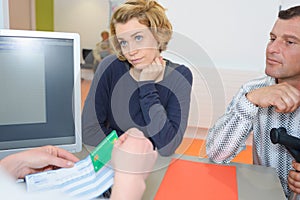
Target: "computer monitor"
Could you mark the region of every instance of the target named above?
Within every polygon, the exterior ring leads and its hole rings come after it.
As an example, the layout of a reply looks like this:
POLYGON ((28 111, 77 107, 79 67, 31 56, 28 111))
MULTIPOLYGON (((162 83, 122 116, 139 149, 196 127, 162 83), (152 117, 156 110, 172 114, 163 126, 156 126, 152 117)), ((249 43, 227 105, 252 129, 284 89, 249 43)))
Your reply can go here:
POLYGON ((80 61, 80 36, 76 33, 51 32, 35 31, 28 31, 0 29, 0 139, 0 159, 7 155, 28 149, 45 145, 51 145, 58 146, 72 152, 80 152, 82 147, 81 126, 80 61))

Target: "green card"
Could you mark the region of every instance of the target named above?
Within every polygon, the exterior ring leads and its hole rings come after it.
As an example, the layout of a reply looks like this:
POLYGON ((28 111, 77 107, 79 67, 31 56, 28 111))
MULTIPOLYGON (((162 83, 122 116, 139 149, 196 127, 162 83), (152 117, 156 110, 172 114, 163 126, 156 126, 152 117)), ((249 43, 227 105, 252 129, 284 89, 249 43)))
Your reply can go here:
POLYGON ((114 143, 114 141, 118 139, 118 136, 115 130, 113 130, 100 144, 96 147, 95 148, 90 154, 91 159, 94 167, 95 172, 96 172, 100 169, 111 159, 111 155, 114 143))

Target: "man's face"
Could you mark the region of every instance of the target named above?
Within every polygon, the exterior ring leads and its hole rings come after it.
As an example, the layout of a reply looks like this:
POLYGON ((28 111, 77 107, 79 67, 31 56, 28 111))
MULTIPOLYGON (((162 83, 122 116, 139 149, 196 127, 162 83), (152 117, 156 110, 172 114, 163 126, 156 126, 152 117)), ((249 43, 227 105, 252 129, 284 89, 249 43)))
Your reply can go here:
POLYGON ((101 34, 102 40, 107 40, 109 37, 109 33, 108 32, 104 32, 102 33, 101 34))
POLYGON ((266 51, 266 66, 265 73, 270 76, 278 79, 278 82, 284 82, 293 81, 297 80, 300 81, 300 17, 294 17, 294 18, 287 20, 278 19, 275 24, 270 34, 270 41, 268 44, 266 51))

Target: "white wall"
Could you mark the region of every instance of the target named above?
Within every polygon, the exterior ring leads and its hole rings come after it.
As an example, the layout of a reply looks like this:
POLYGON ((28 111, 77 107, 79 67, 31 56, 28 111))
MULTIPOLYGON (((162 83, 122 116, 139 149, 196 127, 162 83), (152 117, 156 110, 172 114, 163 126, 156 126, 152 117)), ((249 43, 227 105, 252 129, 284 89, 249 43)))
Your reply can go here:
POLYGON ((300 0, 281 0, 281 8, 284 10, 294 6, 300 5, 300 0))
POLYGON ((75 32, 80 34, 81 40, 81 48, 94 48, 95 44, 100 40, 100 32, 105 29, 109 29, 109 0, 54 0, 54 31, 71 32, 75 32))
POLYGON ((209 128, 214 122, 219 117, 223 114, 227 105, 243 83, 251 79, 264 75, 265 59, 265 50, 269 37, 270 31, 277 17, 280 3, 276 0, 266 0, 262 1, 256 0, 249 1, 229 0, 225 1, 215 0, 178 0, 174 1, 166 0, 158 0, 162 5, 167 8, 167 14, 174 28, 174 36, 165 55, 173 60, 188 65, 192 71, 194 78, 192 93, 191 109, 189 119, 189 125, 209 128))
POLYGON ((8 4, 8 0, 0 0, 0 29, 3 28, 9 28, 9 13, 8 4))
POLYGON ((276 18, 279 8, 279 0, 251 0, 246 1, 234 0, 228 0, 224 1, 216 0, 178 0, 174 1, 166 0, 159 0, 167 9, 167 14, 171 21, 174 27, 174 31, 182 34, 190 38, 202 47, 206 51, 217 67, 250 70, 261 70, 264 66, 264 51, 269 38, 269 33, 276 18))
POLYGON ((0 28, 4 28, 4 19, 3 10, 4 12, 3 6, 3 2, 4 1, 0 0, 0 28))

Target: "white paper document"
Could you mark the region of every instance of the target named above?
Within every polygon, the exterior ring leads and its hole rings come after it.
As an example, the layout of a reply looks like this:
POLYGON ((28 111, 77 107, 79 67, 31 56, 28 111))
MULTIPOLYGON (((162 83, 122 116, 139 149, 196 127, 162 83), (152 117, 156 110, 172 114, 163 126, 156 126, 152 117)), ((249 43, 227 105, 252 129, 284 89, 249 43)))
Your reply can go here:
POLYGON ((43 191, 56 190, 64 193, 70 196, 82 199, 94 199, 102 194, 113 185, 114 170, 106 165, 102 167, 99 171, 95 172, 90 156, 87 156, 85 159, 75 163, 74 167, 70 168, 65 168, 43 172, 37 174, 27 175, 25 178, 26 183, 28 192, 43 191))

